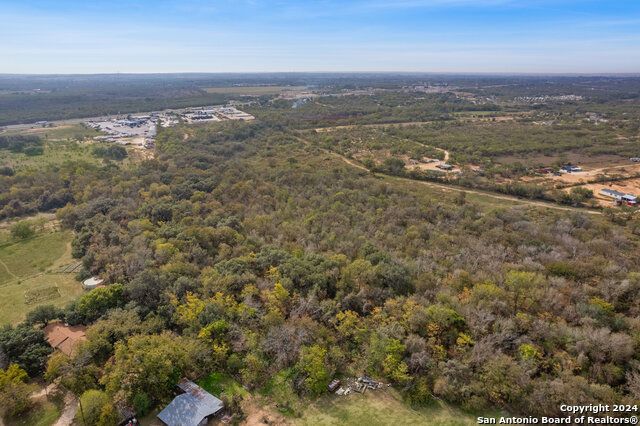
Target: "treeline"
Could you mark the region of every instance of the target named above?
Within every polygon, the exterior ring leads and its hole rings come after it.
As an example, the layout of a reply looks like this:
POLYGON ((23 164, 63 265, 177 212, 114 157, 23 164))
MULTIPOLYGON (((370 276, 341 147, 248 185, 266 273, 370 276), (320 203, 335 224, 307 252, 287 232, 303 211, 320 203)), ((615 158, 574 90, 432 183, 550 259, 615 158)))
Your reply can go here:
POLYGON ((229 99, 223 95, 207 93, 196 87, 189 87, 165 88, 161 83, 152 85, 126 85, 104 88, 100 87, 57 89, 49 92, 0 94, 0 126, 12 124, 29 123, 46 120, 50 121, 77 118, 153 111, 171 108, 182 108, 192 106, 223 104, 229 99))
POLYGON ((127 157, 127 152, 125 148, 119 145, 109 144, 108 146, 100 145, 94 145, 92 148, 92 153, 97 157, 105 159, 116 160, 121 160, 127 157))
POLYGON ((20 135, 14 135, 10 136, 0 136, 0 149, 6 149, 15 153, 24 153, 30 156, 41 155, 44 151, 43 142, 38 136, 20 135))
MULTIPOLYGON (((525 198, 547 201, 573 206, 583 206, 593 198, 593 192, 587 188, 575 187, 567 191, 551 188, 547 185, 541 185, 537 183, 531 183, 512 181, 505 182, 485 177, 497 174, 505 174, 512 178, 513 176, 509 171, 510 167, 506 166, 494 167, 486 171, 474 171, 467 167, 456 173, 449 173, 439 170, 422 170, 417 167, 407 167, 405 161, 395 156, 388 157, 381 161, 376 161, 372 156, 366 156, 359 161, 372 173, 379 173, 421 181, 426 181, 446 184, 463 188, 477 189, 525 198)), ((331 144, 326 138, 320 145, 344 155, 340 145, 331 144)), ((441 151, 419 151, 421 158, 425 155, 437 158, 444 156, 441 151)), ((521 170, 514 171, 521 176, 527 174, 523 166, 521 170)), ((352 153, 348 151, 346 156, 352 157, 352 153)))
POLYGON ((47 168, 38 170, 32 169, 21 171, 17 173, 12 169, 8 167, 0 169, 0 218, 6 218, 17 217, 42 211, 47 211, 65 206, 69 202, 81 201, 85 196, 73 190, 83 181, 99 179, 101 173, 108 171, 110 166, 103 168, 84 162, 73 162, 69 161, 60 167, 47 168), (75 199, 74 194, 80 198, 75 199))
POLYGON ((358 124, 392 123, 454 120, 453 112, 487 110, 500 111, 501 107, 492 103, 478 105, 450 93, 439 94, 407 93, 396 91, 374 92, 370 94, 355 94, 340 96, 326 96, 314 98, 303 104, 294 106, 294 101, 281 99, 273 101, 269 100, 248 107, 247 111, 258 117, 273 124, 284 125, 291 129, 308 129, 358 124))
POLYGON ((452 156, 452 161, 469 164, 481 164, 488 159, 494 159, 498 157, 513 156, 525 157, 534 154, 541 154, 547 156, 556 156, 561 153, 573 150, 581 152, 589 149, 593 153, 602 153, 603 148, 607 153, 620 151, 627 148, 619 145, 615 129, 608 125, 588 126, 564 124, 546 125, 508 120, 503 122, 475 122, 453 121, 430 123, 420 126, 402 127, 396 130, 399 136, 449 150, 452 156))
MULTIPOLYGON (((86 175, 69 185, 75 204, 57 210, 63 225, 74 229, 73 254, 83 262, 82 276, 100 275, 109 286, 89 292, 60 312, 29 315, 31 323, 42 324, 53 317, 88 325, 87 340, 70 359, 58 353, 47 363, 45 375, 50 381, 59 376, 63 385, 79 395, 100 394, 104 405, 161 406, 174 396, 174 384, 183 374, 195 380, 214 371, 231 375, 249 389, 280 389, 269 396, 295 414, 302 410, 302 401, 320 394, 333 377, 367 373, 395 384, 411 404, 429 404, 435 397, 472 410, 505 409, 514 414, 557 415, 560 404, 632 403, 640 398, 640 325, 638 239, 623 227, 581 213, 529 210, 523 207, 484 209, 455 194, 432 197, 422 187, 382 182, 366 172, 358 171, 276 129, 259 122, 164 129, 158 136, 158 157, 123 169, 106 169, 95 175, 86 175)), ((43 370, 12 355, 7 359, 36 373, 43 370)), ((241 396, 224 395, 231 403, 241 396)))

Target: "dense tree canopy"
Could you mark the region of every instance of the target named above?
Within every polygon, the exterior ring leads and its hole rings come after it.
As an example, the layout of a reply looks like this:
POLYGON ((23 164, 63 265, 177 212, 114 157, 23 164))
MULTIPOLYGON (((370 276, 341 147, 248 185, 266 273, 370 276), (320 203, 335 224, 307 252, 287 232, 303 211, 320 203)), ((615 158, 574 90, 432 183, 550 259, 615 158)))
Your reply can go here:
MULTIPOLYGON (((72 254, 83 263, 79 277, 99 275, 107 286, 88 292, 58 313, 42 307, 29 315, 29 324, 42 324, 57 316, 72 324, 88 324, 87 338, 70 358, 58 353, 50 358, 45 378, 56 379, 77 395, 94 395, 93 419, 109 419, 111 402, 147 408, 171 400, 180 377, 199 378, 214 371, 231 375, 249 389, 270 390, 276 382, 301 399, 321 394, 333 377, 366 373, 396 385, 412 404, 426 404, 435 397, 474 410, 506 409, 513 413, 554 414, 565 397, 580 403, 627 403, 637 400, 640 380, 640 287, 638 239, 629 226, 576 210, 561 211, 495 202, 370 173, 347 165, 326 149, 348 154, 355 144, 315 135, 310 144, 291 128, 328 124, 333 118, 319 116, 320 105, 293 109, 289 101, 252 105, 257 121, 184 126, 159 130, 155 159, 91 170, 72 163, 40 175, 24 172, 0 178, 2 216, 12 216, 54 205, 62 225, 74 230, 72 254)), ((395 120, 434 118, 444 108, 452 112, 473 106, 448 95, 430 97, 435 104, 421 105, 412 93, 330 100, 339 123, 372 120, 389 114, 395 120), (351 109, 352 115, 338 117, 342 109, 351 109), (393 112, 398 101, 408 105, 393 112)), ((0 330, 0 358, 36 374, 50 349, 33 325, 0 330)), ((438 154, 404 139, 431 141, 432 125, 373 133, 391 141, 389 149, 412 156, 438 154)), ((380 163, 386 173, 406 175, 405 167, 392 158, 380 163)), ((588 199, 592 194, 580 190, 567 192, 568 203, 588 199)), ((443 138, 441 145, 465 152, 454 138, 443 138)), ((546 128, 531 137, 545 139, 546 128)), ((506 192, 525 190, 514 183, 506 192)))

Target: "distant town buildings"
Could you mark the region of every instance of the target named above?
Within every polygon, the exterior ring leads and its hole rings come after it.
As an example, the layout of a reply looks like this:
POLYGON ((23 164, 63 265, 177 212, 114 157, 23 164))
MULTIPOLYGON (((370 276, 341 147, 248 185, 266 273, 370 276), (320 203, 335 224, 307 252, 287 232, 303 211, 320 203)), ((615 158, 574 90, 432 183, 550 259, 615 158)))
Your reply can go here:
POLYGON ((550 101, 560 101, 564 102, 579 101, 584 99, 583 96, 570 94, 568 95, 564 95, 550 96, 546 95, 542 96, 521 96, 513 98, 513 102, 518 103, 544 103, 550 101))
POLYGON ((94 137, 94 140, 115 143, 121 145, 129 145, 133 141, 150 150, 155 147, 157 131, 157 126, 164 127, 171 127, 177 125, 181 119, 185 123, 205 122, 231 120, 254 120, 253 116, 230 106, 217 106, 215 107, 196 107, 175 111, 153 112, 146 115, 129 116, 116 118, 99 120, 89 120, 85 122, 86 125, 107 134, 94 137))

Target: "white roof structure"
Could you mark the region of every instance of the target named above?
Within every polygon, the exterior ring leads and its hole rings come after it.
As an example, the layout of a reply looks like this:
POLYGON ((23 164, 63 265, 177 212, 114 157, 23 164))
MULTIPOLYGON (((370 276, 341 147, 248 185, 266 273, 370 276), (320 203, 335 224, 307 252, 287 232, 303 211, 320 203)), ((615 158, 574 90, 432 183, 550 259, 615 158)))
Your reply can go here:
POLYGON ((104 280, 98 277, 95 277, 95 276, 90 278, 83 281, 83 287, 86 289, 94 289, 98 286, 104 282, 104 280))

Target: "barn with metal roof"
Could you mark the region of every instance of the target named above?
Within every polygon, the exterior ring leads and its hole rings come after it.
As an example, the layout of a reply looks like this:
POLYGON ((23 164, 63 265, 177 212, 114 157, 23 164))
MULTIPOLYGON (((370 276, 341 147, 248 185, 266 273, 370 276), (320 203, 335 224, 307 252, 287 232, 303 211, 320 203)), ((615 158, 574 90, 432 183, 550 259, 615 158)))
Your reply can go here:
POLYGON ((156 416, 168 426, 199 426, 207 423, 210 417, 214 416, 223 410, 224 406, 221 400, 210 394, 190 380, 184 378, 178 383, 178 387, 185 392, 179 395, 166 407, 156 416))

